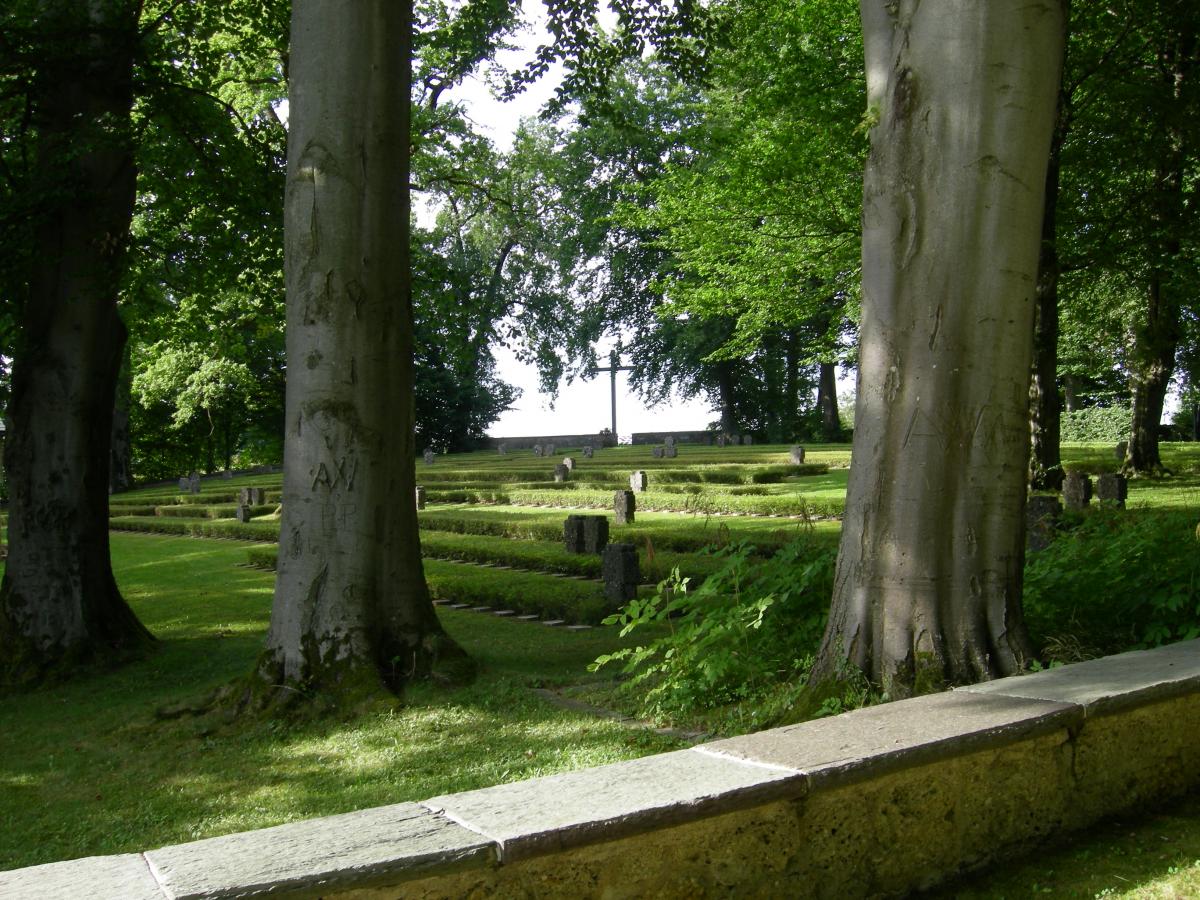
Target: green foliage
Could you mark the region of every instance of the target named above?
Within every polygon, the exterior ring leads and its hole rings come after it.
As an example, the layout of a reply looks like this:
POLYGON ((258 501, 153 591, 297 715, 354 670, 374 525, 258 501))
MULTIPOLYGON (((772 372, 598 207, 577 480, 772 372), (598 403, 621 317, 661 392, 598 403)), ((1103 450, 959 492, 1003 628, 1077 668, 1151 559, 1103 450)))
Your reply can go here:
POLYGON ((1129 439, 1131 423, 1131 411, 1128 405, 1112 405, 1088 407, 1073 411, 1063 411, 1061 419, 1061 441, 1066 442, 1109 442, 1115 445, 1117 442, 1129 439))
POLYGON ((669 632, 642 645, 597 657, 592 669, 619 662, 628 678, 621 690, 628 697, 636 696, 641 714, 656 719, 675 720, 756 703, 784 684, 801 685, 824 626, 832 584, 834 553, 826 548, 815 548, 807 539, 791 542, 767 562, 754 559, 754 548, 742 542, 713 552, 723 565, 696 588, 676 570, 659 585, 655 595, 635 600, 604 622, 621 625, 621 636, 666 625, 669 632))
POLYGON ((1069 522, 1048 548, 1030 557, 1026 567, 1024 601, 1026 617, 1034 634, 1060 647, 1081 645, 1091 648, 1090 655, 1154 646, 1167 642, 1200 636, 1200 554, 1197 545, 1197 513, 1195 508, 1122 510, 1099 508, 1069 522))

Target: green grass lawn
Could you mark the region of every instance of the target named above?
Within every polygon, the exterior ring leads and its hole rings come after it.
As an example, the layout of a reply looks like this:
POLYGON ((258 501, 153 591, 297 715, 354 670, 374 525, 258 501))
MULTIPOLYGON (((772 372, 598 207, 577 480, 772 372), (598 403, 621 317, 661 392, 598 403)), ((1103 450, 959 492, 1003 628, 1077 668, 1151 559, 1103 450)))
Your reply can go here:
POLYGON ((616 644, 612 628, 574 633, 477 614, 440 610, 446 628, 483 666, 475 686, 456 690, 413 689, 400 712, 353 722, 281 730, 270 725, 204 735, 196 719, 157 720, 156 708, 185 701, 251 670, 268 622, 274 575, 238 566, 246 555, 243 546, 210 540, 114 533, 111 541, 118 581, 139 617, 161 639, 158 651, 145 661, 67 685, 0 699, 0 870, 86 855, 125 852, 293 820, 431 796, 634 757, 675 747, 668 739, 558 708, 534 696, 529 687, 581 681, 588 661, 616 644))

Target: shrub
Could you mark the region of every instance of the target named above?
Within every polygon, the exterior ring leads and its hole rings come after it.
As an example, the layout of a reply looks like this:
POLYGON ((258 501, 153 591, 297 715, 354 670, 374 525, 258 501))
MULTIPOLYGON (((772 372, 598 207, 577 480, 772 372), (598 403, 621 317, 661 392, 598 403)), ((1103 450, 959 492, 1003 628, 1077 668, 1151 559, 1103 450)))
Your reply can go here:
POLYGON ((1171 641, 1200 636, 1200 554, 1197 545, 1197 511, 1184 509, 1124 510, 1100 508, 1084 516, 1065 519, 1065 528, 1046 549, 1030 557, 1025 570, 1024 608, 1031 629, 1042 642, 1091 647, 1090 655, 1154 646, 1171 641))
POLYGON ((1131 410, 1129 406, 1115 405, 1103 407, 1090 407, 1075 411, 1063 412, 1061 420, 1061 441, 1066 442, 1105 442, 1115 444, 1120 441, 1129 439, 1131 420, 1131 410))
POLYGON ((787 683, 801 684, 824 627, 832 586, 835 552, 804 539, 792 542, 767 562, 756 558, 754 548, 744 542, 713 552, 723 563, 698 589, 676 571, 659 585, 655 595, 635 600, 604 622, 622 625, 622 636, 669 622, 670 632, 643 645, 598 657, 591 669, 622 662, 622 672, 630 677, 621 690, 627 696, 635 696, 640 715, 667 721, 694 717, 717 709, 752 704, 787 683))

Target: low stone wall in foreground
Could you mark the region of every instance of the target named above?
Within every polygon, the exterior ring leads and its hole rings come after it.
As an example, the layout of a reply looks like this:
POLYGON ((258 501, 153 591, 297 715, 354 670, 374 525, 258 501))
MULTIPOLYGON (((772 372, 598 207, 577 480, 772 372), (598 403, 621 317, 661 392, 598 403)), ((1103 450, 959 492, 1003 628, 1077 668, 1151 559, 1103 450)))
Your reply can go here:
POLYGON ((1166 799, 1200 783, 1200 640, 1001 680, 618 764, 126 855, 80 859, 0 873, 0 897, 146 900, 270 896, 370 898, 858 897, 897 894, 923 887, 1064 830, 1083 828, 1104 816, 1166 799))

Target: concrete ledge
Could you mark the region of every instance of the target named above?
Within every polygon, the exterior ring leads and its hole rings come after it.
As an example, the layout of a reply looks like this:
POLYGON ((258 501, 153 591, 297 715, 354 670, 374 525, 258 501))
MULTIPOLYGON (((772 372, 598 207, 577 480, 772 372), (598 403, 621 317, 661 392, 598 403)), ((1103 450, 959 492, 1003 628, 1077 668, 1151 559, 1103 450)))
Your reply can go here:
POLYGON ((267 895, 343 897, 582 896, 626 897, 781 896, 850 897, 898 894, 931 884, 1060 830, 1083 827, 1105 815, 1168 798, 1200 782, 1200 640, 908 700, 662 755, 587 770, 191 843, 136 855, 90 858, 0 873, 0 897, 216 898, 267 895))

